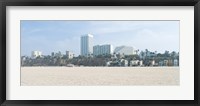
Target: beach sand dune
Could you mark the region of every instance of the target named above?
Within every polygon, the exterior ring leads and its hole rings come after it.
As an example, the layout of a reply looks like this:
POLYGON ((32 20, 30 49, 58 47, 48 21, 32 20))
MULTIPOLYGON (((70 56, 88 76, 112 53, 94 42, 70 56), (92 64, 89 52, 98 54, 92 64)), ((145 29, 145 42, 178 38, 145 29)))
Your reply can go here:
POLYGON ((163 86, 178 85, 180 84, 180 80, 179 67, 21 67, 21 86, 139 86, 163 86))

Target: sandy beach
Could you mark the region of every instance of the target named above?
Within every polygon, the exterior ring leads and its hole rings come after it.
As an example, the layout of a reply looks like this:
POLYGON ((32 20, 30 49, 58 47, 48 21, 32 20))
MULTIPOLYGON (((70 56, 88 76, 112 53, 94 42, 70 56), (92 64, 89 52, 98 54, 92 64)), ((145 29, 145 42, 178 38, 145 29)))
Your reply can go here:
POLYGON ((179 67, 21 67, 21 86, 169 86, 173 85, 177 86, 180 84, 180 80, 179 67))

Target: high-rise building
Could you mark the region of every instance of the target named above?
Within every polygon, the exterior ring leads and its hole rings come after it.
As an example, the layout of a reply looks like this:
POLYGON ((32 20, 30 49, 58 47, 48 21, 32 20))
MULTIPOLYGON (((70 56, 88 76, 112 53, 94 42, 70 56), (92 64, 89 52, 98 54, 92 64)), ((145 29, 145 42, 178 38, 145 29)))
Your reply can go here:
POLYGON ((116 54, 121 54, 128 55, 132 55, 136 54, 136 50, 133 49, 135 48, 128 46, 118 46, 120 47, 116 47, 114 51, 116 54))
POLYGON ((68 59, 72 59, 74 56, 74 54, 72 52, 68 51, 66 51, 66 55, 68 59))
POLYGON ((42 52, 40 51, 32 51, 31 56, 32 58, 41 57, 42 56, 42 52))
POLYGON ((97 45, 93 47, 93 55, 96 56, 101 55, 112 54, 113 53, 113 49, 112 45, 108 44, 104 45, 97 45))
POLYGON ((81 48, 81 55, 84 56, 91 56, 89 55, 93 54, 93 35, 89 34, 88 34, 81 36, 81 46, 80 44, 81 48))
POLYGON ((100 51, 100 45, 96 45, 94 46, 93 47, 93 55, 96 56, 101 54, 100 51))

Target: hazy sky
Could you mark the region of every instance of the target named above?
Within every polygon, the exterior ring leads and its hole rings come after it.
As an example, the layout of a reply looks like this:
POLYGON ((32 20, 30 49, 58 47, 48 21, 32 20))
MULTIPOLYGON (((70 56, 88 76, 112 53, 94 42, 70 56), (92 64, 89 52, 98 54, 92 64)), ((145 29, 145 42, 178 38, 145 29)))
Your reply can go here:
POLYGON ((93 35, 94 45, 100 44, 112 44, 114 47, 124 45, 128 46, 132 46, 137 49, 142 50, 147 49, 151 51, 157 51, 162 53, 166 50, 170 51, 179 51, 179 21, 21 21, 21 54, 29 56, 31 55, 31 51, 36 50, 42 51, 43 55, 49 55, 53 52, 61 51, 64 54, 66 50, 74 52, 76 56, 80 54, 80 39, 81 35, 88 34, 88 33, 93 35))

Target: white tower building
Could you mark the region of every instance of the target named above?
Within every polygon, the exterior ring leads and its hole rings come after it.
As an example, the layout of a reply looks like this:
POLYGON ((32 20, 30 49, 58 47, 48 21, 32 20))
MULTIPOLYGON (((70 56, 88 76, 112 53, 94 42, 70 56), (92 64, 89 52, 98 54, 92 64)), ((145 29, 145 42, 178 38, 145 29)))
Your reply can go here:
POLYGON ((90 56, 93 52, 93 35, 89 34, 87 34, 82 36, 81 37, 81 46, 80 44, 81 48, 81 55, 84 56, 90 56))

